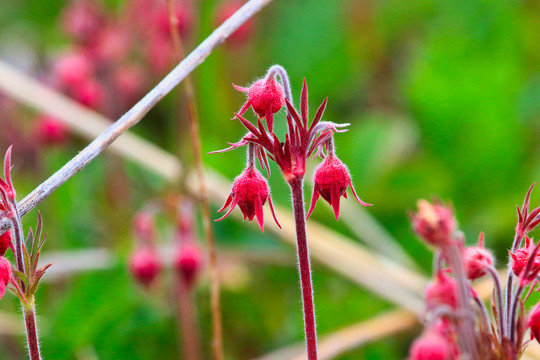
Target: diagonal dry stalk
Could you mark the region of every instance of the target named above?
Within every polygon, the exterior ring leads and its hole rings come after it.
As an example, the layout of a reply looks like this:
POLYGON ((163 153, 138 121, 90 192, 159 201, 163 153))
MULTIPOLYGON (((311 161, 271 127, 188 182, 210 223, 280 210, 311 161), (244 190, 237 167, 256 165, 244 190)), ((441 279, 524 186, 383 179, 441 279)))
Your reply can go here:
MULTIPOLYGON (((178 65, 155 87, 117 121, 110 126, 77 155, 28 195, 20 203, 20 211, 23 216, 75 174, 87 165, 122 134, 141 120, 148 111, 152 108, 211 54, 213 50, 246 21, 273 0, 250 0, 232 16, 220 26, 178 65)), ((5 220, 2 224, 1 229, 6 229, 10 226, 5 220)))

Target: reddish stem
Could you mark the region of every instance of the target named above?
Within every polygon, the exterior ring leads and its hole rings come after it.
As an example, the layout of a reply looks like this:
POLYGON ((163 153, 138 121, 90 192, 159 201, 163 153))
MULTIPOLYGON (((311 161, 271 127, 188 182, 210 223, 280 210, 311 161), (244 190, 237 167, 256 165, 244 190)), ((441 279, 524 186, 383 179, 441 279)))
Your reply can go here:
POLYGON ((41 360, 37 330, 35 312, 35 307, 31 306, 23 311, 25 320, 26 330, 30 360, 41 360))
POLYGON ((305 333, 308 360, 317 360, 317 340, 314 304, 309 254, 307 240, 304 205, 303 182, 303 178, 295 177, 289 183, 292 195, 294 216, 296 230, 297 244, 297 251, 300 275, 303 305, 305 333))
POLYGON ((178 323, 181 334, 181 339, 183 354, 185 360, 201 360, 200 347, 200 343, 198 334, 195 307, 192 289, 187 285, 183 279, 179 279, 176 294, 178 309, 178 323))

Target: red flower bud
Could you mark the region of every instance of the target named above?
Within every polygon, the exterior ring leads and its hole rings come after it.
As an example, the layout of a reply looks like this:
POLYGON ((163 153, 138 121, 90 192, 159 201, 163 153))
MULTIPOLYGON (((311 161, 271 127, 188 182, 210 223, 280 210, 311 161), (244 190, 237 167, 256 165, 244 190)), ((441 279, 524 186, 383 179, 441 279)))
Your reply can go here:
POLYGON ((451 241, 451 236, 456 228, 456 222, 451 209, 440 204, 431 204, 425 200, 419 200, 417 204, 418 208, 418 212, 413 217, 413 227, 415 232, 427 242, 430 244, 440 246, 447 244, 451 241))
POLYGON ((512 259, 512 269, 515 275, 524 277, 524 280, 529 281, 533 281, 540 270, 540 252, 537 253, 533 261, 529 274, 522 274, 525 272, 529 259, 532 255, 535 246, 533 242, 527 237, 525 236, 526 246, 517 250, 513 253, 509 251, 509 253, 512 259))
POLYGON ((273 76, 268 78, 256 81, 253 85, 248 88, 239 87, 233 84, 234 88, 242 92, 247 92, 248 96, 248 100, 244 104, 237 115, 243 115, 250 106, 259 117, 265 117, 270 131, 273 129, 273 114, 279 111, 285 103, 284 91, 282 87, 273 76))
POLYGON ((11 248, 13 250, 12 238, 10 230, 6 230, 1 236, 0 234, 0 256, 4 256, 7 250, 7 249, 11 248))
POLYGON ((2 298, 5 293, 6 288, 10 280, 11 276, 11 266, 9 262, 6 258, 2 257, 0 257, 0 298, 2 298))
POLYGON ((47 115, 40 115, 36 121, 34 131, 37 138, 41 143, 49 145, 60 144, 65 142, 69 134, 68 129, 64 124, 54 117, 47 115))
POLYGON ((73 87, 82 83, 93 75, 93 65, 88 57, 81 53, 70 53, 59 58, 54 65, 54 71, 58 80, 62 86, 73 87))
POLYGON ((454 359, 454 345, 445 338, 440 335, 434 330, 429 330, 414 342, 411 348, 409 358, 411 360, 450 360, 454 359))
POLYGON ((430 283, 426 289, 425 295, 427 308, 432 308, 439 305, 447 305, 456 310, 458 303, 458 286, 455 279, 445 274, 446 272, 439 270, 433 282, 430 283))
POLYGON ((153 250, 147 247, 136 249, 131 255, 130 260, 130 269, 134 278, 144 286, 148 287, 154 282, 161 269, 161 263, 158 254, 153 250))
POLYGON ((268 198, 272 214, 277 225, 281 227, 276 217, 271 197, 268 183, 254 166, 248 166, 241 175, 235 179, 232 186, 231 193, 222 208, 218 212, 222 211, 230 205, 230 208, 225 215, 215 221, 220 221, 227 217, 232 211, 237 204, 244 215, 244 221, 246 218, 251 222, 256 215, 259 226, 263 232, 263 206, 268 198))
POLYGON ((322 196, 332 207, 337 221, 339 217, 340 196, 347 198, 346 190, 350 186, 352 192, 357 201, 364 206, 372 206, 364 202, 358 197, 352 183, 347 167, 334 155, 329 155, 316 169, 313 177, 314 185, 311 203, 307 216, 309 218, 314 209, 319 196, 322 196))
POLYGON ((180 247, 176 255, 174 263, 176 269, 178 273, 181 277, 188 288, 191 288, 194 284, 198 274, 201 268, 202 257, 199 249, 196 245, 188 243, 180 247))
POLYGON ((95 80, 90 78, 85 81, 77 86, 73 90, 73 95, 76 100, 82 104, 90 108, 96 109, 100 107, 103 103, 104 97, 104 90, 102 86, 99 82, 95 80))
POLYGON ((540 308, 539 304, 537 304, 530 313, 528 325, 531 331, 531 335, 539 342, 540 342, 540 308))
POLYGON ((491 253, 483 247, 483 233, 481 233, 478 245, 479 246, 466 248, 464 251, 464 264, 467 272, 467 276, 470 280, 474 280, 479 278, 485 275, 488 267, 493 266, 493 258, 491 253))

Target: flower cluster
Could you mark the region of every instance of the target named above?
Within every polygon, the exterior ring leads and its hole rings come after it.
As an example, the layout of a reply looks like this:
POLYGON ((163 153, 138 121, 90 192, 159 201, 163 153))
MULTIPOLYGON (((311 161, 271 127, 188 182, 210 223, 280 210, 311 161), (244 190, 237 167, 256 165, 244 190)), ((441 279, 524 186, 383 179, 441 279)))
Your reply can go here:
POLYGON ((484 233, 480 234, 477 246, 465 247, 463 234, 457 230, 457 224, 451 208, 440 203, 432 204, 424 200, 418 201, 418 212, 412 216, 413 229, 427 243, 437 248, 437 265, 435 279, 426 290, 426 327, 423 335, 413 343, 410 352, 410 360, 453 360, 462 358, 483 359, 518 359, 528 341, 525 338, 526 329, 530 329, 531 336, 540 342, 540 308, 538 304, 528 314, 524 305, 533 289, 538 285, 540 268, 540 245, 535 245, 527 235, 539 224, 540 206, 529 212, 531 192, 534 184, 527 193, 522 208, 517 207, 518 219, 514 241, 510 250, 509 269, 505 290, 494 266, 493 256, 484 246, 484 233), (494 324, 482 300, 473 288, 471 282, 488 274, 492 278, 494 285, 492 304, 494 324))
POLYGON ((237 204, 246 219, 252 221, 255 217, 263 231, 263 213, 262 206, 268 201, 276 224, 280 226, 274 211, 268 183, 255 167, 255 158, 258 158, 261 167, 270 175, 269 159, 276 162, 288 184, 303 180, 306 168, 306 160, 313 155, 325 158, 315 171, 313 178, 314 186, 311 204, 307 217, 311 215, 320 196, 332 206, 336 219, 339 218, 340 197, 347 197, 346 190, 350 187, 355 198, 362 206, 371 206, 359 199, 353 186, 348 169, 336 156, 333 135, 347 130, 340 129, 349 125, 322 121, 323 114, 326 107, 327 99, 319 106, 312 122, 308 119, 308 97, 307 86, 304 79, 301 95, 300 114, 293 105, 288 77, 284 69, 277 65, 270 68, 264 78, 256 81, 250 86, 245 88, 234 85, 235 89, 247 93, 247 100, 235 116, 249 132, 237 143, 229 143, 230 147, 216 152, 226 151, 247 145, 247 166, 240 176, 235 179, 229 196, 220 211, 230 207, 227 213, 216 221, 221 221, 230 214, 237 204), (288 129, 284 142, 280 140, 274 131, 274 115, 285 107, 287 112, 286 120, 288 129), (250 107, 258 118, 255 126, 243 116, 250 107), (279 76, 281 84, 277 81, 279 76))

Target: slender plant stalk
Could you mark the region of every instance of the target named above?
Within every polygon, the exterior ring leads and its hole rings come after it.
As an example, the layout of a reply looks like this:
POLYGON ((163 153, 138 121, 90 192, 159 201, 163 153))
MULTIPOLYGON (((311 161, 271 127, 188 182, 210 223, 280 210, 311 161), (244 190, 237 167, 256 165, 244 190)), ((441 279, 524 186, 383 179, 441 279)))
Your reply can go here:
POLYGON ((185 360, 201 360, 200 345, 195 314, 196 313, 192 290, 188 288, 182 278, 179 278, 175 298, 177 302, 178 309, 177 313, 178 317, 179 332, 181 332, 181 338, 182 348, 185 360))
MULTIPOLYGON (((513 295, 514 291, 513 290, 513 282, 514 276, 512 268, 512 261, 508 261, 507 272, 507 283, 505 291, 506 291, 506 297, 505 318, 506 334, 511 334, 512 330, 510 320, 513 295)), ((522 240, 522 236, 520 237, 516 232, 513 242, 511 251, 514 252, 520 245, 522 240)))
POLYGON ((306 229, 304 203, 303 182, 303 178, 296 177, 289 183, 291 190, 294 216, 297 240, 297 251, 299 266, 303 305, 305 335, 308 360, 317 360, 317 340, 315 314, 312 284, 310 263, 306 229))
MULTIPOLYGON (((110 126, 93 141, 60 169, 25 197, 20 203, 19 211, 23 217, 76 173, 81 170, 121 135, 141 120, 147 112, 151 109, 166 95, 181 82, 211 54, 213 50, 227 38, 246 21, 273 0, 250 0, 233 15, 221 25, 167 75, 164 79, 118 120, 110 126)), ((11 226, 8 220, 1 222, 0 231, 7 230, 11 226)))
POLYGON ((39 343, 35 312, 35 306, 33 301, 31 301, 31 305, 23 309, 28 346, 29 356, 30 354, 30 360, 39 360, 41 359, 39 343))
MULTIPOLYGON (((211 310, 213 326, 213 339, 212 343, 214 356, 214 360, 223 360, 224 358, 220 296, 219 272, 217 261, 217 254, 212 224, 210 218, 210 209, 203 166, 199 125, 199 121, 196 104, 194 88, 190 77, 186 76, 183 82, 183 91, 187 108, 187 114, 190 131, 195 167, 199 185, 199 195, 197 199, 200 203, 209 258, 211 310)), ((175 13, 174 4, 173 0, 167 0, 167 4, 169 15, 172 37, 176 55, 179 61, 183 61, 184 53, 181 37, 178 30, 178 22, 175 13)))
POLYGON ((500 336, 502 340, 506 335, 506 330, 504 324, 505 324, 504 319, 504 311, 502 292, 500 279, 498 275, 497 270, 493 266, 486 268, 492 278, 495 285, 495 289, 497 302, 497 307, 499 326, 500 336))

